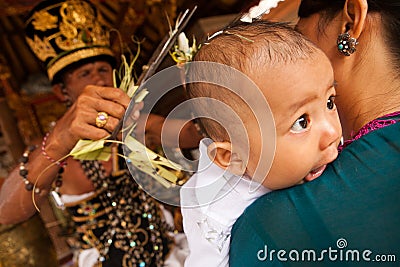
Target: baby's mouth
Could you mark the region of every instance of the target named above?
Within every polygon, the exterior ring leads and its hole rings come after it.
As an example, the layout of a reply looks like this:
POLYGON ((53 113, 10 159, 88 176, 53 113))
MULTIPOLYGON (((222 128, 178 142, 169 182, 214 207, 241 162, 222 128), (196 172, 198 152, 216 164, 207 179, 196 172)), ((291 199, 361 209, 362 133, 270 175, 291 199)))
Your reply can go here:
POLYGON ((322 165, 324 166, 319 167, 315 169, 314 169, 308 173, 304 179, 304 181, 306 181, 308 182, 313 180, 319 177, 324 171, 326 167, 326 165, 322 165))

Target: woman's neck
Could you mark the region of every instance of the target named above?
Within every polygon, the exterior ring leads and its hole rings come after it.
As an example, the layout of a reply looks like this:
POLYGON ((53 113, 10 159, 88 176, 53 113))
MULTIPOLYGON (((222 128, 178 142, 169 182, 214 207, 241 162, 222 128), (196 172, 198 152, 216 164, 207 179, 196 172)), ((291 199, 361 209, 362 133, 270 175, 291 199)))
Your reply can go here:
POLYGON ((384 66, 380 68, 378 63, 375 65, 368 65, 371 67, 364 70, 360 70, 358 74, 354 76, 350 85, 345 87, 348 90, 353 90, 344 96, 347 99, 340 99, 340 94, 338 98, 338 105, 343 127, 343 133, 345 140, 349 138, 367 123, 375 119, 400 110, 400 81, 395 79, 396 74, 390 75, 391 70, 384 66), (372 79, 368 79, 364 77, 372 77, 372 79))

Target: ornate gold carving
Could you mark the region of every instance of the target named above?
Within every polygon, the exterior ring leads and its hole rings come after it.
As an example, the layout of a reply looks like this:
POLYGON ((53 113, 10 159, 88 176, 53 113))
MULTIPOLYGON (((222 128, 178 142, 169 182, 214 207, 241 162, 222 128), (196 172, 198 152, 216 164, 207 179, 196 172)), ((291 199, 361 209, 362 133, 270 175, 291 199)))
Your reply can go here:
POLYGON ((33 40, 29 38, 25 38, 28 44, 36 55, 41 61, 45 61, 47 58, 51 57, 55 57, 57 54, 53 47, 51 45, 48 39, 43 39, 45 40, 40 39, 37 35, 35 35, 33 40))
POLYGON ((58 17, 52 15, 45 10, 42 10, 34 14, 32 24, 36 30, 45 31, 50 29, 57 28, 58 17))
POLYGON ((0 225, 0 266, 14 266, 18 267, 27 266, 58 266, 58 262, 56 252, 47 231, 38 214, 28 220, 22 223, 14 225, 0 225))
POLYGON ((56 43, 59 48, 66 51, 72 50, 89 45, 105 46, 109 45, 109 33, 102 29, 101 25, 96 21, 96 17, 93 9, 89 5, 88 3, 81 1, 71 1, 68 3, 63 4, 60 10, 60 14, 62 18, 62 22, 60 24, 60 31, 59 35, 56 39, 56 43))

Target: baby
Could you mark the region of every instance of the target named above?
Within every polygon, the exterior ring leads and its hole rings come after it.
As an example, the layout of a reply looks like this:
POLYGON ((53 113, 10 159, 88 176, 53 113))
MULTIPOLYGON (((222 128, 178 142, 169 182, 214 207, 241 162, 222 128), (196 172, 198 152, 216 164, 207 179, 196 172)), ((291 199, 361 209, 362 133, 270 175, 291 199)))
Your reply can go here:
MULTIPOLYGON (((275 152, 268 172, 261 180, 256 169, 266 163, 261 156, 265 145, 265 139, 259 126, 257 116, 253 111, 254 107, 249 106, 237 93, 218 85, 202 82, 190 83, 187 88, 188 96, 193 100, 200 98, 213 99, 229 107, 240 119, 247 136, 231 130, 239 127, 229 112, 223 112, 208 105, 194 104, 194 109, 200 116, 200 123, 205 133, 210 138, 202 140, 200 148, 199 172, 192 176, 181 190, 181 199, 184 229, 188 239, 190 254, 186 260, 185 266, 229 266, 229 254, 230 232, 235 221, 249 205, 262 195, 271 191, 285 188, 313 180, 322 174, 327 164, 333 161, 338 155, 338 147, 342 132, 335 104, 335 92, 333 71, 328 58, 313 44, 286 24, 263 21, 258 21, 251 23, 243 23, 234 25, 214 36, 196 53, 194 65, 198 62, 220 63, 236 69, 249 77, 257 86, 267 101, 272 112, 275 128, 275 152), (249 190, 256 183, 263 184, 255 190, 249 190), (222 127, 224 123, 230 127, 222 127), (244 149, 248 143, 248 150, 244 149)), ((238 94, 253 94, 247 97, 259 97, 247 88, 243 88, 238 94)), ((228 76, 233 80, 232 85, 236 83, 235 76, 228 76)), ((274 146, 266 146, 271 152, 274 146)))

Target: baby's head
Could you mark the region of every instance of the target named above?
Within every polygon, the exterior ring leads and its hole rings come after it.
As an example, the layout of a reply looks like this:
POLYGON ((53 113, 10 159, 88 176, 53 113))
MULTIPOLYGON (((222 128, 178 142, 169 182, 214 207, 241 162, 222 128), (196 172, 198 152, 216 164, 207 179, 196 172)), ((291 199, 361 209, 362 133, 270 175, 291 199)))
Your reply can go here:
MULTIPOLYGON (((266 178, 262 181, 263 185, 271 189, 280 189, 300 183, 305 180, 311 180, 321 175, 326 165, 337 157, 337 148, 341 135, 341 129, 334 101, 335 93, 333 71, 328 58, 316 46, 286 24, 263 21, 234 25, 208 41, 195 56, 194 61, 205 61, 225 64, 240 71, 249 77, 258 87, 268 102, 274 116, 276 135, 276 148, 272 166, 266 178)), ((252 178, 258 165, 264 163, 259 161, 263 143, 267 143, 259 128, 259 125, 251 107, 239 96, 226 88, 209 83, 192 83, 187 87, 189 98, 203 97, 212 98, 222 102, 231 107, 240 118, 246 129, 250 149, 247 155, 235 145, 231 145, 231 137, 235 132, 229 132, 219 123, 212 119, 199 118, 204 130, 215 143, 208 149, 217 165, 236 174, 246 174, 252 178)), ((205 105, 198 105, 194 108, 202 114, 206 110, 211 117, 228 124, 232 119, 230 115, 212 109, 205 105)), ((239 94, 249 93, 243 87, 239 94)))

